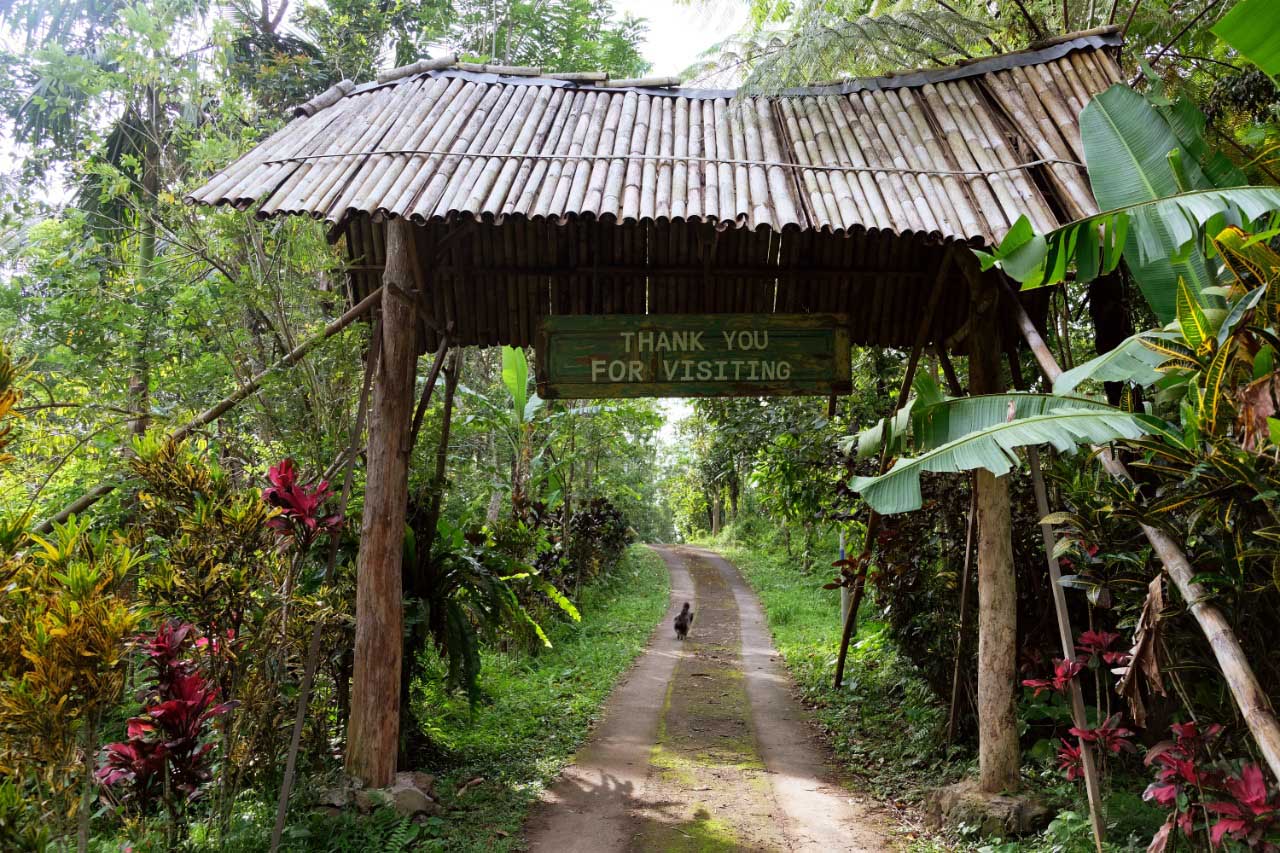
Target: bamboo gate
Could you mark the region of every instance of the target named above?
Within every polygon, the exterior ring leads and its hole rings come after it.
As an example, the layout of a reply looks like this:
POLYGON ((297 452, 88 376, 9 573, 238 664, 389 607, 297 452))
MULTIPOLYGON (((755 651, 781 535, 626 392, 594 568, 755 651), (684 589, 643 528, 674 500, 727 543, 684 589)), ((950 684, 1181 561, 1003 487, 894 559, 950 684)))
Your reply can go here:
MULTIPOLYGON (((293 121, 186 197, 189 203, 251 209, 260 218, 297 214, 323 220, 347 253, 350 303, 377 314, 365 501, 357 570, 357 623, 347 769, 372 786, 387 785, 396 772, 401 668, 401 540, 419 355, 435 351, 429 390, 449 347, 534 345, 543 318, 563 315, 831 314, 843 317, 851 343, 909 352, 902 402, 923 351, 934 352, 948 369, 951 354, 969 357, 970 394, 1004 391, 1001 362, 1045 313, 1045 293, 1015 294, 996 273, 981 273, 969 248, 994 244, 1024 214, 1040 233, 1096 211, 1085 174, 1077 116, 1090 97, 1120 80, 1115 27, 1045 41, 1031 49, 950 67, 785 91, 774 96, 685 88, 668 79, 610 80, 604 74, 464 64, 449 56, 396 69, 363 86, 344 81, 295 110, 293 121)), ((1015 589, 1006 482, 978 470, 976 488, 979 659, 978 688, 981 787, 992 792, 1017 785, 1019 761, 1015 712, 1015 589)), ((1069 628, 1064 627, 1064 655, 1074 655, 1069 628)))

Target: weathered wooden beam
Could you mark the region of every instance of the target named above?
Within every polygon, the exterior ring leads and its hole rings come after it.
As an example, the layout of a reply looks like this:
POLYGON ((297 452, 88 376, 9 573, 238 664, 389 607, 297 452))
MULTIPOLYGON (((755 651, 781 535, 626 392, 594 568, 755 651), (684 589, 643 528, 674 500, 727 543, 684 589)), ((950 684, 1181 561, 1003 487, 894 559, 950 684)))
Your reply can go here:
MULTIPOLYGON (((1074 636, 1068 612, 1058 561, 1053 555, 1055 540, 1052 526, 1042 520, 1040 527, 1064 659, 1074 662, 1076 658, 1074 636)), ((1097 852, 1101 853, 1105 832, 1105 825, 1097 764, 1092 747, 1083 737, 1078 737, 1077 742, 1081 757, 1090 812, 1091 825, 1097 852)), ((1051 514, 1037 447, 1031 445, 1027 450, 1038 513, 1042 519, 1051 514)), ((1083 694, 1079 679, 1071 679, 1070 698, 1074 725, 1081 730, 1089 728, 1083 694)))
MULTIPOLYGON (((1050 514, 1047 490, 1041 469, 1039 447, 1029 445, 1026 449, 1038 515, 1041 520, 1039 524, 1059 633, 1064 659, 1074 663, 1076 659, 1075 637, 1068 610, 1058 561, 1054 556, 1055 535, 1052 525, 1044 521, 1050 514)), ((1105 822, 1100 789, 1100 780, 1096 759, 1091 745, 1084 737, 1077 737, 1077 743, 1080 753, 1096 853, 1102 853, 1105 836, 1105 822)), ((1089 728, 1082 688, 1078 678, 1070 681, 1070 700, 1073 722, 1076 728, 1082 731, 1089 728)), ((1007 356, 1015 389, 1020 392, 1029 391, 1029 384, 1024 379, 1016 346, 1010 341, 1007 356)))
MULTIPOLYGON (((1212 600, 1212 594, 1194 579, 1196 573, 1180 545, 1164 531, 1147 524, 1139 525, 1208 640, 1229 689, 1257 745, 1274 777, 1280 778, 1280 723, 1248 660, 1230 623, 1212 600)), ((1045 377, 1051 384, 1064 372, 1006 281, 1005 286, 1018 328, 1031 349, 1045 377)), ((1117 479, 1131 483, 1132 478, 1123 462, 1108 448, 1095 448, 1105 470, 1117 479)))
MULTIPOLYGON (((445 265, 432 270, 432 276, 459 276, 473 278, 492 276, 576 277, 589 276, 655 276, 679 278, 739 278, 784 279, 795 276, 828 279, 843 279, 871 283, 881 282, 887 279, 916 283, 926 283, 933 277, 929 272, 916 270, 862 270, 816 267, 696 265, 692 262, 688 265, 603 264, 599 265, 502 265, 494 266, 445 265)), ((382 264, 351 264, 344 269, 354 272, 374 272, 383 270, 382 264)))
MULTIPOLYGON (((301 739, 318 665, 324 625, 323 621, 317 620, 313 626, 304 667, 281 787, 277 803, 277 811, 270 844, 271 853, 279 849, 287 818, 289 802, 296 772, 296 765, 301 739)), ((336 510, 337 517, 344 523, 354 479, 354 470, 359 446, 363 433, 373 376, 380 358, 380 324, 375 323, 371 331, 367 362, 354 422, 346 451, 338 458, 345 459, 343 483, 336 510)), ((326 584, 331 582, 336 569, 342 530, 342 525, 331 529, 324 579, 326 584)))
POLYGON ((357 569, 356 624, 351 715, 346 756, 346 771, 370 787, 386 787, 394 780, 399 734, 400 679, 403 653, 402 560, 407 503, 408 435, 411 422, 416 359, 416 326, 412 259, 414 226, 399 218, 387 223, 387 266, 383 275, 381 333, 382 358, 375 382, 370 423, 366 484, 357 569))

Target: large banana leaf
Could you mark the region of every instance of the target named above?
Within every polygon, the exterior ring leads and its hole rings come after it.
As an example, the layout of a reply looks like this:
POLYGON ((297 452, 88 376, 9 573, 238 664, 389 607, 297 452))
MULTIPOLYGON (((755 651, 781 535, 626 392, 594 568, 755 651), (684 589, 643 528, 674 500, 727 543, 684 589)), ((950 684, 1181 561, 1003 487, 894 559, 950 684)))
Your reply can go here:
POLYGON ((1270 76, 1280 75, 1280 4, 1273 0, 1241 0, 1212 28, 1212 32, 1225 41, 1270 76))
POLYGON ((1167 350, 1172 341, 1176 341, 1179 337, 1173 334, 1144 332, 1130 337, 1110 351, 1061 374, 1054 383, 1053 389, 1055 394, 1070 394, 1085 380, 1129 382, 1145 385, 1155 384, 1164 374, 1158 369, 1175 356, 1167 350))
MULTIPOLYGON (((1009 240, 989 254, 977 252, 984 269, 998 265, 1026 289, 1063 283, 1072 263, 1077 267, 1076 281, 1083 282, 1116 269, 1122 255, 1133 264, 1145 258, 1154 259, 1164 249, 1162 243, 1143 237, 1130 249, 1128 236, 1135 228, 1140 230, 1150 221, 1159 221, 1172 228, 1173 255, 1194 250, 1192 244, 1215 218, 1234 223, 1249 224, 1280 210, 1280 187, 1245 186, 1222 189, 1196 190, 1116 208, 1068 224, 1045 235, 1025 236, 1025 230, 1016 225, 1009 240), (1038 264, 1027 264, 1027 257, 1040 258, 1038 264)), ((1164 322, 1174 319, 1177 284, 1175 279, 1167 294, 1169 315, 1164 322)))
MULTIPOLYGON (((1173 196, 1183 191, 1214 188, 1190 152, 1186 152, 1170 125, 1151 103, 1127 86, 1117 84, 1091 100, 1080 114, 1080 128, 1091 185, 1099 207, 1107 210, 1173 196), (1174 163, 1170 161, 1170 152, 1179 152, 1174 163), (1182 175, 1174 170, 1180 163, 1182 175)), ((1174 317, 1174 293, 1180 276, 1198 293, 1211 282, 1203 255, 1195 245, 1186 250, 1179 249, 1190 241, 1185 232, 1194 230, 1183 218, 1161 216, 1159 208, 1142 208, 1133 212, 1125 244, 1125 256, 1133 276, 1162 323, 1174 317)))
POLYGON ((979 431, 1018 420, 1045 415, 1064 408, 1083 410, 1115 411, 1114 407, 1104 402, 1084 397, 1068 397, 1051 394, 1018 393, 1008 394, 974 395, 945 400, 926 407, 918 407, 917 414, 913 421, 913 445, 918 450, 932 450, 979 431))
MULTIPOLYGON (((900 460, 883 476, 855 478, 850 484, 872 508, 885 515, 918 509, 921 505, 920 472, 957 472, 983 468, 997 475, 1007 474, 1019 461, 1013 450, 1027 445, 1050 444, 1062 452, 1071 452, 1077 444, 1105 442, 1123 438, 1137 438, 1151 431, 1147 416, 1132 414, 1093 403, 1091 408, 1070 407, 1079 401, 1063 400, 1068 406, 1042 414, 1001 423, 959 437, 913 458, 900 460)), ((1011 401, 1016 408, 1018 395, 1007 395, 1002 403, 1007 412, 1011 401)), ((983 408, 999 410, 1000 401, 993 397, 983 408)), ((948 424, 947 431, 960 430, 960 419, 948 424)), ((975 420, 989 419, 993 413, 987 409, 975 420)), ((962 398, 943 405, 959 404, 971 398, 962 398)))

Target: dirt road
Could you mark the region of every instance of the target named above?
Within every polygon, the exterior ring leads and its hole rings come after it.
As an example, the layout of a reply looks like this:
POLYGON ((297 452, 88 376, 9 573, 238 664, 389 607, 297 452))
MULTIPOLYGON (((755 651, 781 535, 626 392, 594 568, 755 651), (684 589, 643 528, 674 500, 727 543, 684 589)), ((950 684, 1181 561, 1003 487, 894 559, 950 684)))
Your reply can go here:
POLYGON ((609 853, 615 851, 883 851, 893 846, 886 816, 835 784, 825 763, 826 755, 790 692, 790 681, 772 646, 760 605, 733 565, 712 552, 685 546, 657 546, 671 573, 671 608, 638 662, 610 696, 602 723, 531 816, 526 831, 531 850, 543 853, 609 853), (692 603, 696 617, 687 642, 676 641, 670 622, 684 600, 692 603))

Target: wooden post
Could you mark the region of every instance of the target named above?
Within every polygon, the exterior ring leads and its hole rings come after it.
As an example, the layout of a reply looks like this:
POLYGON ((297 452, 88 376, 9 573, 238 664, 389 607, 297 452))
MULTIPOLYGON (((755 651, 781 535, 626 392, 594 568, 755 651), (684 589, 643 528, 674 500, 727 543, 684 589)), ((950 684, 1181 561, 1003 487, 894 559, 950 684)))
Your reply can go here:
MULTIPOLYGON (((978 542, 978 679, 979 789, 993 794, 1018 787, 1020 758, 1015 702, 1016 658, 1016 581, 1013 565, 1010 506, 1007 479, 978 468, 975 477, 978 542)), ((971 394, 1001 393, 1004 389, 1000 366, 1000 331, 997 319, 998 292, 993 281, 976 271, 976 265, 964 264, 971 287, 972 311, 968 337, 971 394)))
MULTIPOLYGON (((1053 555, 1056 538, 1052 525, 1044 521, 1050 513, 1047 491, 1041 467, 1039 448, 1031 444, 1026 450, 1038 515, 1041 520, 1040 527, 1050 586, 1064 659, 1074 663, 1076 659, 1075 636, 1070 619, 1058 561, 1053 555)), ((1077 743, 1080 753, 1096 853, 1102 853, 1105 836, 1105 823, 1097 764, 1092 746, 1084 737, 1077 737, 1077 743)), ((1085 703, 1079 677, 1070 681, 1070 702, 1074 726, 1081 731, 1089 729, 1085 703)), ((1021 366, 1016 347, 1011 346, 1006 353, 1015 389, 1019 392, 1028 392, 1029 386, 1022 376, 1021 366)))
MULTIPOLYGON (((850 591, 848 586, 841 586, 840 591, 840 611, 841 625, 843 626, 847 620, 851 601, 850 591)), ((845 532, 842 526, 839 531, 838 558, 841 562, 846 559, 846 553, 845 532)))
POLYGON ((365 497, 357 569, 357 598, 352 703, 346 758, 346 771, 370 787, 387 787, 394 780, 399 734, 400 675, 403 643, 402 584, 401 572, 407 503, 408 434, 411 422, 417 350, 412 253, 415 249, 411 224, 398 217, 387 222, 386 253, 382 300, 382 356, 375 382, 370 423, 365 497))
MULTIPOLYGON (((1055 536, 1051 525, 1042 521, 1040 527, 1064 658, 1074 663, 1076 659, 1074 635, 1069 617, 1058 561, 1053 555, 1055 536)), ((1092 828, 1096 850, 1101 853, 1105 834, 1105 825, 1098 772, 1092 745, 1080 736, 1076 741, 1080 751, 1092 828)), ((1051 513, 1040 463, 1039 448, 1028 445, 1027 450, 1038 514, 1044 519, 1051 513)), ((1082 731, 1089 728, 1084 700, 1079 678, 1074 678, 1070 685, 1070 701, 1074 725, 1082 731)))

